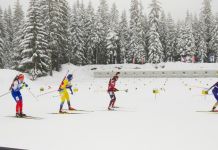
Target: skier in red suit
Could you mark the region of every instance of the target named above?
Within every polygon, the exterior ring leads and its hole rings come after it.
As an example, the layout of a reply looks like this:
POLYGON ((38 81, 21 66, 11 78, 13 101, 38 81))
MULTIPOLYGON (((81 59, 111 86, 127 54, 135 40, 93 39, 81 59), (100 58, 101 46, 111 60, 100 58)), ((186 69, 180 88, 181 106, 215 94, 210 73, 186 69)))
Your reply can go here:
POLYGON ((115 88, 116 84, 117 79, 118 81, 119 76, 117 76, 121 73, 119 72, 118 72, 113 76, 114 77, 110 79, 108 85, 108 93, 111 99, 108 107, 108 110, 113 110, 113 109, 117 107, 115 105, 114 107, 116 100, 115 92, 118 91, 119 91, 119 90, 115 88))

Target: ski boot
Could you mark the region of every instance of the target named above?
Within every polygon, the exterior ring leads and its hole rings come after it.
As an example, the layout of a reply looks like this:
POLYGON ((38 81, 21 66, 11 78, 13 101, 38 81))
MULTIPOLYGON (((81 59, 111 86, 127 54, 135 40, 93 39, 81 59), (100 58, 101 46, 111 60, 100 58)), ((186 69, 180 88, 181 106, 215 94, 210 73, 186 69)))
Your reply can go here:
POLYGON ((59 113, 61 114, 68 113, 66 111, 59 110, 59 113))
POLYGON ((71 111, 75 111, 76 109, 70 106, 69 109, 71 111))
POLYGON ((216 107, 213 107, 211 111, 211 112, 215 112, 216 107))
POLYGON ((113 111, 115 109, 108 107, 108 111, 113 111))
POLYGON ((16 116, 18 118, 20 118, 20 116, 21 118, 20 113, 16 113, 15 117, 16 116))
POLYGON ((27 115, 23 113, 18 114, 21 116, 19 117, 26 117, 27 115))

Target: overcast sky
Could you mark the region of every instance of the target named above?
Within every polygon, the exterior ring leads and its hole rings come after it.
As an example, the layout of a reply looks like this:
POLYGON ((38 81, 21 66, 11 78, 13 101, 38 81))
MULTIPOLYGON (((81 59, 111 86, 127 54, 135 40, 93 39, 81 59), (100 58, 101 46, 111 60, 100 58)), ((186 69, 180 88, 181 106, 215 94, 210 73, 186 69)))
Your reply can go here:
MULTIPOLYGON (((163 8, 167 14, 169 11, 175 19, 183 19, 187 11, 188 10, 193 13, 197 13, 198 14, 202 6, 202 1, 204 0, 160 0, 158 1, 161 2, 162 9, 163 8)), ((129 10, 131 0, 107 0, 110 7, 112 3, 115 2, 120 12, 125 9, 128 10, 129 10)), ((10 5, 11 5, 13 9, 13 6, 16 1, 17 0, 0 0, 0 5, 3 9, 7 7, 10 5)), ((217 13, 218 11, 218 0, 212 0, 212 8, 214 13, 217 13)), ((151 0, 141 0, 143 3, 144 9, 147 13, 148 11, 149 5, 151 2, 151 0)), ((27 10, 29 4, 29 0, 20 0, 20 2, 23 6, 23 10, 27 10)), ((99 3, 99 0, 91 0, 92 2, 94 7, 97 8, 99 3)), ((68 0, 71 6, 77 0, 68 0)), ((88 4, 88 3, 90 0, 83 0, 84 4, 88 4)))

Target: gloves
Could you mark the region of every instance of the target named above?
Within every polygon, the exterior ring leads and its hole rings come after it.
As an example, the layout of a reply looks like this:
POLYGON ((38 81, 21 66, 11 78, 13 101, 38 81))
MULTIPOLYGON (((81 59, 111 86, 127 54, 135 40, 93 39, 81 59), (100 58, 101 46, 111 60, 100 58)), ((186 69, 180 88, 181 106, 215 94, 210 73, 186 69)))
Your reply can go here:
POLYGON ((58 91, 58 92, 62 92, 64 90, 59 88, 58 91))
POLYGON ((73 95, 73 93, 72 86, 69 87, 71 93, 69 94, 73 95))
POLYGON ((68 89, 71 89, 73 87, 71 86, 67 86, 68 89))
POLYGON ((114 89, 114 92, 119 91, 118 89, 114 89))
POLYGON ((28 87, 28 84, 24 83, 23 83, 21 87, 20 86, 19 90, 25 88, 23 87, 28 87))

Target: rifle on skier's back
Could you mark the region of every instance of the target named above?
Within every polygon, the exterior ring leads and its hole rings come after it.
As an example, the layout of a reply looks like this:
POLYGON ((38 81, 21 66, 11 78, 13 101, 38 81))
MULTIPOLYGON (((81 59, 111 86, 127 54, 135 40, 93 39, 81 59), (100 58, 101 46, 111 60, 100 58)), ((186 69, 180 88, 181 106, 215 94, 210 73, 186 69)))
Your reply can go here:
POLYGON ((11 91, 15 81, 18 80, 18 75, 16 75, 12 82, 10 86, 9 91, 11 91))
POLYGON ((58 92, 60 90, 63 82, 66 78, 69 72, 69 69, 61 82, 61 84, 59 85, 58 92))
POLYGON ((6 95, 10 93, 14 84, 14 80, 15 82, 18 78, 18 75, 16 75, 12 82, 10 86, 9 91, 8 91, 5 93, 0 95, 0 97, 6 96, 6 95))

